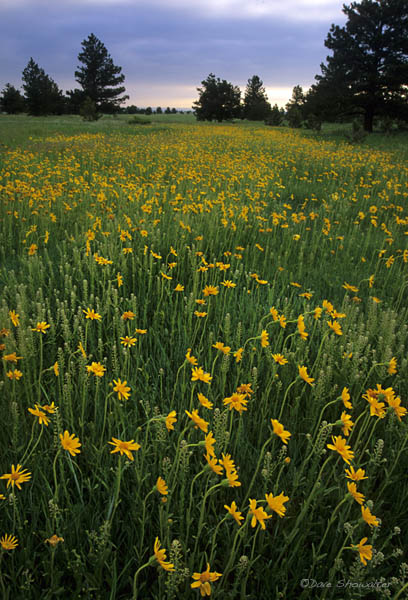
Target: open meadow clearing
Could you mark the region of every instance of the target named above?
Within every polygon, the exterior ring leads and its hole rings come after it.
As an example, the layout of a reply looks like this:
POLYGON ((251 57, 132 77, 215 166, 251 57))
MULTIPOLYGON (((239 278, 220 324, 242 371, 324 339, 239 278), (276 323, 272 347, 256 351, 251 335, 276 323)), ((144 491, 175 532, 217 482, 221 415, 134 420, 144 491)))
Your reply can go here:
POLYGON ((77 119, 19 117, 1 117, 0 178, 0 328, 2 357, 0 463, 0 594, 2 598, 134 600, 212 597, 225 599, 406 598, 408 587, 407 541, 408 361, 408 162, 400 137, 371 138, 358 147, 329 135, 251 124, 199 124, 184 122, 180 116, 146 125, 129 125, 125 119, 105 119, 88 125, 77 119))

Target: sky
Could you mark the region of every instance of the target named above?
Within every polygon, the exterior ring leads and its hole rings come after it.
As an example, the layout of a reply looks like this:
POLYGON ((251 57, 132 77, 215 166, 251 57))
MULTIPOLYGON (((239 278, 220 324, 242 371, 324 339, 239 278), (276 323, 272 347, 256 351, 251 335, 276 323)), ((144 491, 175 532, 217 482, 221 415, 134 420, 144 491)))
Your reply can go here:
POLYGON ((197 89, 210 73, 239 86, 244 91, 249 78, 257 74, 263 82, 270 102, 282 106, 290 99, 293 87, 299 84, 306 90, 313 82, 329 52, 323 43, 332 23, 343 25, 346 19, 342 11, 343 0, 0 0, 0 90, 8 83, 21 88, 21 74, 31 57, 64 91, 79 87, 73 74, 80 64, 77 57, 81 49, 81 42, 93 33, 104 43, 115 65, 121 66, 125 79, 126 92, 130 97, 126 104, 134 104, 140 107, 172 107, 189 109, 198 97, 197 89))

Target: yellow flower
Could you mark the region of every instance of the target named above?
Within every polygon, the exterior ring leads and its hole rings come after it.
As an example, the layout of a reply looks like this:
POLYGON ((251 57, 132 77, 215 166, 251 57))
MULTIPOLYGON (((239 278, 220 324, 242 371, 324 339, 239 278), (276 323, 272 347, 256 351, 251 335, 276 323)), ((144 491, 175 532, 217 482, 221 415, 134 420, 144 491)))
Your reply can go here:
POLYGON ((357 491, 356 483, 354 482, 347 482, 347 487, 349 492, 356 502, 362 505, 363 501, 365 500, 365 496, 361 493, 357 491))
POLYGON ((333 330, 336 335, 340 335, 339 336, 343 334, 340 323, 337 322, 339 321, 334 320, 332 321, 327 321, 327 323, 332 330, 333 330))
POLYGON ((214 437, 212 432, 210 431, 205 437, 205 445, 206 451, 209 456, 215 457, 214 444, 215 446, 216 440, 214 437))
POLYGON ((298 365, 299 376, 307 383, 311 385, 313 385, 313 383, 315 380, 315 379, 310 377, 307 372, 307 367, 298 365))
POLYGON ((142 335, 145 335, 147 333, 147 329, 143 329, 137 328, 135 329, 135 333, 142 335))
POLYGON ((81 342, 79 342, 78 348, 80 351, 84 359, 85 358, 86 360, 87 356, 85 350, 81 342))
POLYGON ((2 549, 6 551, 13 550, 18 546, 18 540, 15 536, 7 534, 5 534, 5 535, 1 537, 0 542, 2 549))
POLYGON ((350 396, 349 391, 347 387, 344 387, 341 394, 341 398, 345 407, 349 409, 351 409, 353 408, 351 402, 349 402, 350 398, 350 396))
POLYGON ((44 540, 44 543, 48 543, 53 547, 57 546, 59 542, 64 542, 64 538, 60 537, 55 534, 48 539, 44 540))
POLYGON ((353 466, 349 466, 351 467, 349 469, 345 469, 346 477, 354 481, 359 481, 365 479, 369 478, 365 476, 365 472, 364 469, 359 468, 356 472, 353 466))
POLYGON ((271 422, 273 427, 273 433, 277 435, 282 441, 285 445, 287 445, 289 437, 291 437, 291 433, 289 431, 285 431, 283 426, 278 420, 272 419, 271 418, 271 422))
POLYGON ((223 467, 221 463, 219 462, 215 456, 213 457, 207 452, 204 456, 209 466, 212 470, 212 471, 218 475, 222 475, 223 467))
POLYGON ((222 285, 227 288, 233 288, 237 285, 230 280, 225 280, 221 282, 221 286, 222 285))
POLYGON ((116 277, 118 286, 120 288, 123 284, 123 276, 118 272, 116 277))
POLYGON ((134 459, 133 454, 132 456, 132 451, 136 451, 140 449, 141 446, 133 440, 127 441, 123 441, 119 439, 112 437, 113 441, 109 441, 108 444, 112 445, 116 448, 110 452, 113 453, 120 452, 121 457, 124 453, 128 459, 133 461, 134 459))
POLYGON ((158 537, 156 537, 154 545, 154 554, 157 561, 162 568, 166 571, 174 571, 175 569, 174 564, 166 560, 167 559, 166 555, 166 551, 164 548, 160 549, 161 544, 158 537))
POLYGON ((114 389, 112 390, 118 394, 118 399, 120 400, 125 399, 123 400, 128 400, 130 394, 129 393, 131 388, 126 385, 128 381, 121 381, 121 379, 116 380, 112 380, 115 385, 114 389))
POLYGON ((297 323, 297 327, 301 338, 305 340, 307 339, 308 335, 308 334, 305 330, 304 320, 304 316, 303 315, 299 315, 297 323))
POLYGON ((242 347, 237 350, 237 351, 233 353, 233 355, 237 364, 238 363, 242 360, 242 357, 244 349, 242 347))
POLYGON ((12 380, 12 379, 19 380, 23 375, 23 374, 20 370, 16 369, 7 371, 6 374, 7 377, 12 380))
POLYGON ((343 411, 340 419, 343 426, 342 429, 343 434, 344 434, 347 438, 354 424, 351 420, 351 416, 349 415, 344 411, 343 411))
POLYGON ((279 496, 274 497, 272 493, 265 495, 266 500, 270 509, 277 513, 282 519, 286 511, 286 507, 282 505, 289 500, 289 497, 285 496, 282 491, 279 496))
POLYGON ((215 348, 225 354, 227 354, 230 352, 231 348, 231 347, 223 345, 225 344, 221 342, 217 342, 211 347, 215 348))
POLYGON ((377 527, 379 526, 379 522, 377 518, 373 515, 368 507, 361 506, 362 516, 363 519, 370 527, 375 526, 373 527, 377 527))
POLYGON ((40 425, 43 424, 47 426, 48 426, 49 422, 49 418, 47 417, 46 413, 42 411, 40 406, 36 404, 35 409, 29 408, 28 407, 28 412, 37 417, 38 417, 38 421, 40 425))
POLYGON ((174 288, 174 291, 179 292, 180 292, 184 291, 184 286, 180 284, 176 284, 178 285, 174 288))
POLYGON ((360 289, 355 286, 351 285, 346 282, 345 282, 342 287, 347 290, 352 292, 357 293, 359 290, 360 289))
POLYGON ((32 328, 32 331, 40 332, 44 334, 46 333, 46 330, 51 326, 44 321, 42 322, 37 322, 37 323, 36 327, 32 328))
POLYGON ((185 410, 186 414, 190 417, 195 424, 195 428, 199 428, 205 433, 207 433, 209 423, 207 422, 198 415, 198 410, 193 410, 191 414, 189 411, 185 410))
POLYGON ((7 489, 11 483, 13 489, 15 484, 20 490, 21 488, 20 484, 29 481, 31 478, 31 474, 25 469, 21 469, 22 465, 18 464, 16 468, 15 468, 13 463, 10 474, 1 475, 0 479, 4 479, 8 480, 7 483, 7 489))
POLYGON ((273 318, 273 319, 275 322, 279 320, 279 314, 275 307, 272 306, 269 311, 273 318))
POLYGON ((121 344, 128 348, 129 348, 133 347, 136 343, 137 342, 137 338, 129 336, 125 336, 120 338, 121 342, 121 344))
POLYGON ((237 510, 237 506, 235 501, 232 501, 231 506, 225 505, 224 506, 224 507, 228 512, 235 520, 239 526, 241 525, 241 521, 245 518, 241 515, 243 514, 237 510))
POLYGON ((102 318, 100 314, 95 312, 95 310, 93 309, 88 308, 85 310, 83 310, 83 312, 86 316, 86 319, 95 320, 96 320, 100 321, 102 318))
POLYGON ((193 366, 198 364, 198 362, 197 358, 191 355, 191 348, 188 348, 186 353, 185 357, 188 362, 193 365, 193 366))
POLYGON ((346 445, 346 440, 340 436, 332 436, 333 444, 328 444, 327 447, 332 450, 337 451, 346 463, 350 465, 350 461, 354 458, 354 452, 350 450, 350 446, 346 445))
POLYGON ((407 412, 407 408, 400 406, 401 401, 400 397, 393 397, 387 400, 387 401, 389 405, 393 410, 399 421, 401 421, 401 417, 405 416, 407 412))
POLYGON ((194 311, 194 315, 200 318, 204 318, 208 313, 204 311, 194 311))
POLYGON ((88 373, 92 373, 97 377, 103 377, 106 370, 106 369, 101 363, 97 362, 92 362, 91 365, 87 366, 88 373))
POLYGON ((219 292, 218 287, 210 285, 207 285, 202 291, 202 292, 205 297, 207 297, 211 295, 217 295, 219 292))
POLYGON ((213 403, 208 400, 203 394, 199 393, 198 394, 198 399, 201 405, 206 408, 211 409, 213 408, 213 403))
POLYGON ((237 393, 233 393, 231 397, 228 397, 223 400, 223 405, 228 406, 231 411, 233 407, 236 410, 241 414, 242 412, 247 410, 246 404, 249 402, 246 399, 246 394, 237 393))
POLYGON ((156 482, 156 487, 159 493, 163 495, 164 496, 168 495, 168 487, 165 481, 162 477, 159 476, 156 482))
POLYGON ((177 411, 173 410, 167 416, 165 420, 166 427, 168 431, 173 430, 174 430, 174 423, 177 423, 176 412, 177 411))
POLYGON ((64 434, 59 434, 61 445, 65 451, 66 450, 73 456, 80 453, 80 450, 78 449, 81 445, 79 442, 79 438, 74 436, 74 434, 71 434, 65 429, 64 434))
POLYGON ((389 375, 393 375, 393 374, 397 373, 397 361, 395 357, 394 357, 389 361, 389 365, 387 370, 389 375))
POLYGON ((32 243, 28 249, 28 255, 31 256, 35 255, 38 248, 38 246, 37 245, 33 243, 33 245, 32 243))
POLYGON ((202 597, 211 595, 211 587, 210 582, 214 582, 218 580, 223 574, 215 572, 210 572, 210 565, 208 562, 206 571, 199 573, 195 573, 191 576, 195 581, 191 585, 191 589, 199 588, 202 597))
POLYGON ((249 511, 249 515, 252 515, 251 524, 252 528, 256 526, 258 521, 264 531, 266 527, 265 520, 272 517, 266 513, 262 507, 257 507, 257 499, 249 499, 250 506, 249 511))
POLYGON ((133 320, 135 317, 136 316, 134 312, 130 311, 125 311, 122 315, 122 317, 120 317, 124 320, 133 320))
POLYGON ((268 335, 267 331, 263 329, 260 337, 261 341, 261 345, 262 347, 266 347, 269 346, 268 335))
POLYGON ((7 355, 3 355, 2 358, 8 362, 10 362, 17 363, 18 361, 19 360, 23 358, 18 356, 17 357, 16 352, 14 352, 12 353, 7 355))
POLYGON ((278 353, 279 354, 272 354, 272 358, 274 359, 277 364, 284 365, 288 363, 288 361, 283 355, 278 353))
POLYGON ((18 325, 19 327, 19 319, 20 315, 15 311, 14 310, 10 310, 9 313, 9 315, 13 325, 17 327, 18 325))
POLYGON ((203 368, 201 367, 194 367, 192 370, 192 374, 191 381, 195 381, 199 380, 204 382, 210 384, 212 378, 209 373, 204 372, 203 368))
POLYGON ((234 469, 230 470, 226 470, 226 476, 230 487, 237 487, 241 486, 241 484, 238 480, 238 475, 237 470, 234 469))
POLYGON ((364 537, 366 538, 362 538, 358 545, 353 545, 352 547, 353 549, 358 551, 359 553, 361 562, 365 565, 367 564, 367 560, 371 560, 372 558, 372 545, 365 545, 367 541, 368 538, 364 537))

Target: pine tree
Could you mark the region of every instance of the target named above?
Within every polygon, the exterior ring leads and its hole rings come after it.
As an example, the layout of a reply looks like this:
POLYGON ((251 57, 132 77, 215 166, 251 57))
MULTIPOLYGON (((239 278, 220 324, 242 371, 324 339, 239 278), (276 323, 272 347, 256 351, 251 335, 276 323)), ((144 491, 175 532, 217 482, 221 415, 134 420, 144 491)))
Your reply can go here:
POLYGON ((290 127, 297 128, 301 126, 303 119, 303 109, 305 102, 305 96, 303 92, 303 88, 299 85, 296 85, 292 91, 292 96, 290 101, 286 105, 286 116, 288 120, 290 127))
POLYGON ((271 106, 267 99, 266 92, 261 79, 256 74, 251 78, 248 81, 245 93, 244 100, 243 114, 246 119, 253 120, 266 120, 271 111, 271 106))
POLYGON ((121 96, 125 91, 125 87, 120 85, 124 82, 125 76, 121 74, 122 68, 114 64, 105 46, 94 34, 90 34, 81 44, 83 49, 78 56, 78 60, 84 65, 79 67, 75 74, 76 81, 81 85, 83 91, 84 97, 89 97, 94 103, 98 111, 111 113, 116 112, 122 103, 130 97, 126 95, 121 96))
POLYGON ((0 98, 0 109, 8 114, 15 114, 19 113, 24 112, 25 108, 25 103, 24 98, 20 92, 14 86, 9 83, 7 83, 5 87, 2 91, 0 98))
POLYGON ((23 86, 25 93, 25 100, 28 112, 31 116, 40 116, 52 114, 61 114, 64 110, 64 98, 62 92, 57 85, 31 57, 28 63, 22 74, 23 86))
POLYGON ((241 92, 239 88, 224 80, 216 78, 214 74, 210 73, 206 80, 202 81, 202 88, 197 88, 199 95, 199 99, 193 103, 194 110, 197 120, 207 120, 209 121, 216 120, 220 122, 224 120, 230 120, 234 118, 239 118, 241 114, 241 92))

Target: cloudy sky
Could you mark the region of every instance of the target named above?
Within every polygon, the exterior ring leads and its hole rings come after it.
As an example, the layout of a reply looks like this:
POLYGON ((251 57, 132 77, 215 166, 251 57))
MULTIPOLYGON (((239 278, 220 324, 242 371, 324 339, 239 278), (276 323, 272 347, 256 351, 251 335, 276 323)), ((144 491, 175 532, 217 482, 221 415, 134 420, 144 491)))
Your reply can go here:
POLYGON ((21 86, 21 73, 31 56, 64 90, 78 88, 74 76, 82 41, 92 32, 105 44, 115 64, 122 67, 130 103, 139 106, 191 108, 191 104, 198 96, 196 89, 210 72, 244 89, 248 79, 256 74, 263 80, 270 101, 282 106, 289 100, 293 86, 298 84, 306 88, 311 85, 328 53, 324 41, 332 23, 343 25, 346 19, 342 12, 343 0, 0 0, 0 90, 9 82, 17 87, 21 86))

